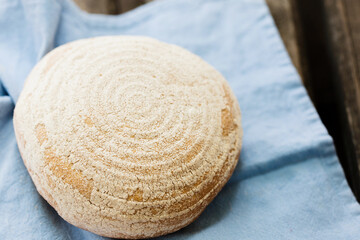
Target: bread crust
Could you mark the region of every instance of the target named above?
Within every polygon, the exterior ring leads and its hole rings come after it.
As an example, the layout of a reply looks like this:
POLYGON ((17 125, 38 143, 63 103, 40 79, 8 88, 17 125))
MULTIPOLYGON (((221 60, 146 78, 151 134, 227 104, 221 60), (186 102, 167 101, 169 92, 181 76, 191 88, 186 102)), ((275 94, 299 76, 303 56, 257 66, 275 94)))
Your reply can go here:
POLYGON ((52 51, 40 61, 29 75, 14 112, 14 127, 20 153, 39 194, 67 221, 76 226, 103 236, 115 238, 138 239, 160 236, 179 230, 194 221, 214 198, 232 175, 239 157, 242 141, 240 109, 236 98, 222 75, 200 58, 182 48, 145 37, 114 36, 81 40, 66 44, 52 51))

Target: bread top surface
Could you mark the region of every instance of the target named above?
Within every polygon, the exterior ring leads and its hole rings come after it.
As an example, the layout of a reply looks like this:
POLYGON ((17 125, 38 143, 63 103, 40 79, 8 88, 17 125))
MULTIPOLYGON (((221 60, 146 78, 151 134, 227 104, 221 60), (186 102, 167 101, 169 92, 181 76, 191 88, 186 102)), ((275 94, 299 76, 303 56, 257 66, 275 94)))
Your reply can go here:
MULTIPOLYGON (((75 224, 86 227, 93 225, 96 219, 101 222, 101 227, 106 227, 106 221, 122 221, 124 227, 121 231, 132 236, 133 231, 128 223, 165 221, 190 212, 205 203, 211 192, 224 185, 236 164, 241 145, 242 132, 240 121, 240 110, 236 99, 223 76, 202 59, 182 48, 145 37, 123 36, 113 36, 80 40, 58 47, 45 56, 35 67, 29 76, 16 106, 14 120, 20 151, 39 191, 46 192, 46 198, 65 219, 75 224)), ((145 228, 139 232, 152 232, 151 228, 145 228)))

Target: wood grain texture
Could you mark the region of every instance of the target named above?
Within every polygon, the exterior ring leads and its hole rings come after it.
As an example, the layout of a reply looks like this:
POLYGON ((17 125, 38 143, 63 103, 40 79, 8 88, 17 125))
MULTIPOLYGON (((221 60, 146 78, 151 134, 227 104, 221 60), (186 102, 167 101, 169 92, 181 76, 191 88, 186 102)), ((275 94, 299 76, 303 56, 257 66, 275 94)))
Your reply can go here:
POLYGON ((324 0, 323 3, 325 17, 325 21, 329 43, 329 53, 333 74, 333 79, 341 116, 341 126, 343 130, 342 134, 343 146, 346 159, 345 166, 349 169, 345 169, 349 174, 352 187, 359 201, 360 198, 360 183, 359 179, 360 159, 360 14, 360 1, 350 0, 339 1, 333 0, 324 0))
POLYGON ((357 14, 360 10, 359 1, 345 0, 346 1, 328 0, 317 1, 309 0, 294 0, 294 5, 299 16, 299 27, 303 41, 303 46, 301 54, 307 61, 308 73, 305 84, 315 106, 323 122, 327 128, 334 141, 337 152, 349 184, 358 200, 360 199, 359 162, 360 162, 359 145, 360 130, 359 77, 359 17, 357 14))
POLYGON ((115 0, 115 1, 118 7, 118 13, 121 13, 126 12, 135 8, 147 2, 144 0, 115 0))
POLYGON ((83 10, 90 13, 105 14, 117 14, 118 10, 117 9, 117 5, 115 5, 115 2, 111 0, 100 0, 102 1, 96 0, 74 0, 75 3, 83 10))
POLYGON ((128 11, 137 7, 147 2, 149 2, 149 0, 100 0, 74 0, 74 1, 81 9, 90 13, 107 14, 119 14, 128 11))

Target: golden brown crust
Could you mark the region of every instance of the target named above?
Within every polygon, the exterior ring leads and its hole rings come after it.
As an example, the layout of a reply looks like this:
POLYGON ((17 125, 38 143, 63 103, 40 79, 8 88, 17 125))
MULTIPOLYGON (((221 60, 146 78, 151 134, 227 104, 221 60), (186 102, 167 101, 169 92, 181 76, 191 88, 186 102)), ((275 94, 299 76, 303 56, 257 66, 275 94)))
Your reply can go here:
POLYGON ((178 47, 142 37, 103 37, 74 42, 54 50, 37 65, 29 76, 14 113, 14 126, 20 152, 39 193, 46 199, 65 220, 83 229, 108 237, 133 239, 160 236, 180 229, 194 221, 228 181, 236 165, 242 141, 239 106, 227 83, 217 71, 196 56, 178 47))

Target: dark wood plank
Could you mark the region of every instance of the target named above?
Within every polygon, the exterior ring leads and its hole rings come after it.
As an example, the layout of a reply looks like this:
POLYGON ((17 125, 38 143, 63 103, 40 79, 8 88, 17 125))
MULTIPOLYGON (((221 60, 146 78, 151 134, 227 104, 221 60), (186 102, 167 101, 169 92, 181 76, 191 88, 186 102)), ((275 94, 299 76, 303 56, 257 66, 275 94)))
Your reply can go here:
POLYGON ((144 0, 115 0, 115 1, 117 5, 119 10, 118 13, 123 13, 133 9, 147 2, 144 0))
POLYGON ((324 1, 324 12, 326 21, 325 26, 328 31, 329 47, 329 54, 334 74, 334 84, 341 111, 341 123, 343 131, 342 138, 344 145, 344 151, 346 155, 346 164, 349 169, 346 169, 351 177, 353 190, 360 200, 360 185, 359 176, 360 162, 360 2, 355 0, 345 0, 341 1, 331 0, 324 1))
POLYGON ((82 9, 90 13, 111 14, 119 14, 128 11, 137 7, 147 2, 149 2, 149 0, 74 0, 75 3, 82 9))
POLYGON ((300 23, 304 45, 302 55, 305 55, 308 62, 308 83, 307 88, 321 118, 334 140, 337 152, 345 172, 349 184, 358 200, 360 200, 360 173, 359 169, 360 157, 360 90, 359 68, 360 44, 359 40, 360 28, 359 20, 360 4, 359 0, 323 0, 319 1, 307 0, 295 0, 296 9, 299 15, 300 23))
POLYGON ((74 0, 74 1, 81 9, 90 13, 105 14, 118 14, 118 7, 115 1, 111 0, 74 0))

